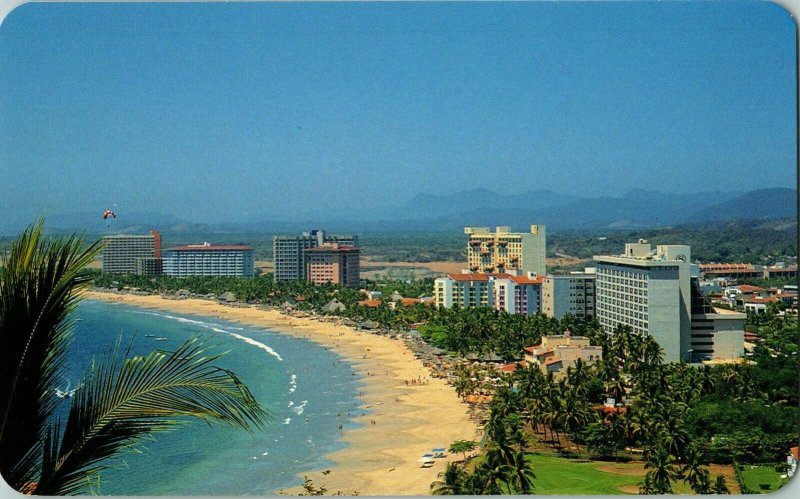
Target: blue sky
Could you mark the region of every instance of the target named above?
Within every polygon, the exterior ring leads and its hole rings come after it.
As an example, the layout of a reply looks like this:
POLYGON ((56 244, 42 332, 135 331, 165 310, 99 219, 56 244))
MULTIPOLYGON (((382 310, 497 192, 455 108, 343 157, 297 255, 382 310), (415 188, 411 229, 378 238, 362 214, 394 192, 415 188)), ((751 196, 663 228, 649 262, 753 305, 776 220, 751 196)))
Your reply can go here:
POLYGON ((0 164, 6 180, 0 188, 0 212, 10 219, 28 220, 36 214, 96 210, 115 205, 119 211, 158 211, 197 221, 257 221, 325 211, 345 216, 377 205, 402 204, 418 192, 447 193, 480 187, 508 193, 545 189, 589 195, 620 194, 634 187, 678 193, 796 185, 795 27, 788 13, 768 2, 607 3, 548 3, 278 4, 28 4, 13 11, 0 27, 0 164))

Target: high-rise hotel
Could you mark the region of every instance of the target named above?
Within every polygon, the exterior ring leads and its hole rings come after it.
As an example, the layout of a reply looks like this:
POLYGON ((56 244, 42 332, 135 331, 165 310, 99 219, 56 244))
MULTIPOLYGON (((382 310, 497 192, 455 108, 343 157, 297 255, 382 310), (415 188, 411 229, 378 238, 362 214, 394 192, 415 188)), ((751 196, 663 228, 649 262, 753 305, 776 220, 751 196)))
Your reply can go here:
POLYGON ((308 249, 335 243, 342 247, 348 246, 353 247, 358 246, 358 237, 354 235, 347 236, 339 235, 328 235, 322 230, 313 230, 298 236, 273 236, 273 256, 274 268, 273 273, 275 281, 306 280, 306 270, 305 251, 308 249))
POLYGON ((664 350, 664 362, 707 360, 711 358, 733 358, 743 355, 743 327, 744 315, 716 310, 703 300, 697 284, 698 268, 692 264, 690 247, 683 245, 659 245, 654 249, 645 239, 638 242, 625 244, 625 254, 596 256, 596 317, 606 332, 612 334, 619 324, 630 326, 635 333, 652 336, 664 350))
POLYGON ((304 251, 305 265, 305 274, 309 282, 317 284, 334 284, 343 286, 354 287, 358 286, 360 282, 360 249, 353 246, 343 246, 336 243, 327 243, 313 248, 309 248, 304 251))
POLYGON ((589 268, 582 272, 573 272, 563 275, 549 275, 543 278, 542 293, 542 312, 549 317, 560 319, 569 314, 575 317, 583 319, 595 316, 595 280, 596 276, 594 268, 589 268))
POLYGON ((203 244, 192 245, 170 248, 164 251, 164 273, 174 277, 207 276, 245 277, 252 277, 254 273, 254 248, 244 245, 212 245, 207 242, 203 244))
POLYGON ((532 272, 540 276, 546 275, 546 234, 544 225, 530 225, 530 233, 517 233, 511 232, 509 227, 502 226, 496 227, 495 232, 490 232, 489 227, 466 227, 464 231, 468 235, 467 250, 468 267, 471 272, 488 273, 514 273, 518 271, 524 274, 532 272))
POLYGON ((157 231, 150 231, 149 235, 130 235, 124 234, 108 235, 103 237, 104 246, 102 254, 102 270, 107 273, 128 274, 139 274, 152 275, 161 273, 161 234, 157 231))

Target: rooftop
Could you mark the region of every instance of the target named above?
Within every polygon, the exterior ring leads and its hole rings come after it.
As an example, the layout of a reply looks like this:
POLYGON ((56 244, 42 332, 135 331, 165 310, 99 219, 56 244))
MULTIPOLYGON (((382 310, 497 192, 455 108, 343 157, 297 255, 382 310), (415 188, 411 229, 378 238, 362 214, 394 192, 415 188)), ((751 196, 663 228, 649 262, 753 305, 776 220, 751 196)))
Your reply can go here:
POLYGON ((799 268, 795 265, 796 266, 780 267, 768 267, 764 270, 766 270, 772 273, 789 272, 797 272, 799 268))
POLYGON ((746 303, 766 303, 777 302, 779 298, 773 297, 766 297, 754 296, 752 297, 747 297, 742 300, 746 303))
POLYGON ((522 276, 503 273, 452 273, 447 275, 447 277, 453 280, 461 282, 476 281, 487 281, 491 278, 500 279, 508 279, 518 284, 542 284, 544 280, 544 276, 538 276, 532 279, 527 276, 522 276))
POLYGON ((620 255, 597 255, 592 258, 596 261, 607 263, 614 263, 644 267, 673 266, 690 263, 689 260, 691 250, 689 246, 683 245, 657 245, 654 250, 652 245, 642 238, 636 243, 626 243, 624 253, 620 255))
POLYGON ((380 306, 381 302, 380 300, 376 299, 370 299, 366 300, 358 301, 358 305, 372 308, 376 308, 380 306))
POLYGON ((736 270, 754 270, 753 264, 743 263, 708 263, 704 264, 700 264, 699 266, 701 270, 706 271, 713 271, 736 270))
POLYGON ((327 244, 321 246, 305 249, 305 253, 314 252, 359 252, 361 248, 353 246, 341 246, 337 244, 327 244))
POLYGON ((248 251, 253 251, 253 247, 245 245, 214 245, 207 243, 200 245, 188 245, 169 248, 165 251, 212 251, 225 250, 248 251))
POLYGON ((517 370, 518 366, 525 366, 526 364, 524 361, 523 362, 517 363, 506 364, 500 367, 500 371, 507 372, 514 372, 517 370))
POLYGON ((744 318, 746 315, 736 311, 723 308, 719 307, 713 307, 714 312, 715 314, 724 315, 735 316, 739 317, 744 318))

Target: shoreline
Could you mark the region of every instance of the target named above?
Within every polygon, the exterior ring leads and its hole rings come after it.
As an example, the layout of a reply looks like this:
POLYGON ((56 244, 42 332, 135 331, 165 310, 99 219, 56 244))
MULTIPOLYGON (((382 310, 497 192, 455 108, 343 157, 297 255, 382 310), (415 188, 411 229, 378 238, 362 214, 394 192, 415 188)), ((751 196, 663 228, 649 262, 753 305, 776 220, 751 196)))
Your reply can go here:
MULTIPOLYGON (((108 291, 91 290, 83 293, 83 298, 125 304, 139 307, 212 317, 270 329, 279 333, 305 338, 331 349, 353 363, 354 369, 363 375, 363 391, 358 395, 362 409, 369 409, 370 413, 353 417, 352 421, 362 423, 360 427, 345 432, 340 440, 348 444, 346 448, 324 455, 333 464, 329 470, 298 471, 297 477, 309 476, 315 487, 324 486, 330 495, 339 492, 349 495, 356 491, 361 495, 428 495, 430 485, 445 468, 445 462, 461 458, 456 455, 438 459, 432 468, 420 468, 419 457, 437 447, 448 447, 454 440, 475 440, 477 425, 468 417, 468 406, 459 400, 454 389, 442 379, 432 377, 430 372, 402 341, 314 318, 289 316, 279 311, 239 305, 230 306, 216 301, 194 298, 175 300, 156 295, 138 295, 108 291), (427 381, 423 384, 405 383, 416 379, 427 381)), ((299 486, 278 492, 295 495, 303 490, 299 486)))

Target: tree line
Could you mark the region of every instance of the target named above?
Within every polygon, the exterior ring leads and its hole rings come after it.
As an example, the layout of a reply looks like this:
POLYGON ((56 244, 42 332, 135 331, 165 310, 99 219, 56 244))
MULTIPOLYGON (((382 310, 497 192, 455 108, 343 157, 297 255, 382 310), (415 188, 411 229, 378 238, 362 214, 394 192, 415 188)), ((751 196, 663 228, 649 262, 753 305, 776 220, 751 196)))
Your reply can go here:
MULTIPOLYGON (((511 435, 515 452, 524 452, 531 438, 547 442, 567 454, 585 452, 602 459, 642 455, 647 473, 639 488, 642 494, 670 494, 676 481, 684 481, 695 493, 728 493, 724 476, 710 476, 709 463, 781 463, 798 440, 797 325, 793 318, 773 314, 749 317, 756 326, 761 339, 748 363, 697 367, 681 363, 662 364, 663 351, 651 337, 641 337, 622 325, 611 335, 591 335, 592 342, 603 347, 603 359, 589 366, 579 360, 560 377, 543 373, 537 365, 519 366, 515 373, 503 375, 492 399, 483 452, 487 457, 450 466, 432 486, 433 493, 521 493, 528 485, 514 477, 535 475, 510 454, 491 450, 511 435), (503 459, 500 467, 487 464, 490 451, 503 459), (612 397, 617 403, 612 408, 602 403, 612 397), (494 486, 498 479, 504 478, 508 486, 494 486), (501 442, 492 442, 499 433, 501 442)), ((461 397, 475 389, 475 373, 464 367, 454 384, 461 397)))

